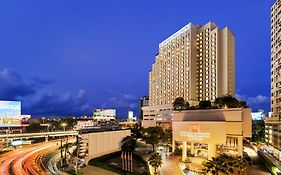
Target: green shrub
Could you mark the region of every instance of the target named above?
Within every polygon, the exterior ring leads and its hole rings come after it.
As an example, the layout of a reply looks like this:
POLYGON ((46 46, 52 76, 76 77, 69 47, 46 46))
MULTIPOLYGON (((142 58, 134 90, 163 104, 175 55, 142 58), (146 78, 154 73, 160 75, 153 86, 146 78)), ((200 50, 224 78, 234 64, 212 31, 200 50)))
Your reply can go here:
POLYGON ((178 148, 175 148, 174 153, 172 153, 176 156, 178 156, 182 155, 182 150, 178 148))

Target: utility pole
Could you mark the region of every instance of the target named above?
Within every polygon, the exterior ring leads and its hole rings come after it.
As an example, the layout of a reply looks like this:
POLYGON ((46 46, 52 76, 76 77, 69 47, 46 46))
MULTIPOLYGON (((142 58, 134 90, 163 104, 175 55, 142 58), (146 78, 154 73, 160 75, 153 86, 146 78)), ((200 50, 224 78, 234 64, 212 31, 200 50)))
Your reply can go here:
POLYGON ((65 151, 65 157, 64 160, 66 166, 67 164, 67 157, 68 143, 68 137, 66 137, 65 151))
POLYGON ((61 147, 60 145, 61 153, 61 167, 63 167, 63 156, 62 143, 62 138, 61 141, 61 147))
POLYGON ((78 155, 80 150, 79 149, 79 137, 77 134, 76 139, 76 143, 77 149, 75 150, 77 150, 76 154, 76 158, 75 162, 76 160, 75 165, 75 172, 77 175, 78 171, 78 159, 79 159, 78 155))

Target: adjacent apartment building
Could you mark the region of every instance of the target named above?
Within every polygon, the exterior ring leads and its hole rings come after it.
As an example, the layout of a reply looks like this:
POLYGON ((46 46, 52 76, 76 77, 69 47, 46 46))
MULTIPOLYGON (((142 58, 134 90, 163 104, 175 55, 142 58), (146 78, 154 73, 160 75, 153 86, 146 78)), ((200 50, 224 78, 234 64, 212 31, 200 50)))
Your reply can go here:
POLYGON ((266 128, 265 133, 265 140, 267 144, 269 152, 274 155, 277 160, 281 161, 281 0, 277 0, 271 7, 271 112, 271 116, 265 119, 266 128))
POLYGON ((143 112, 143 126, 146 127, 160 125, 170 125, 172 120, 173 101, 178 97, 182 97, 190 103, 195 103, 204 100, 215 100, 215 98, 228 94, 234 96, 235 94, 235 39, 233 33, 227 28, 219 29, 216 24, 209 22, 202 26, 190 23, 185 26, 159 44, 159 51, 156 56, 155 61, 149 74, 149 106, 142 108, 143 112))

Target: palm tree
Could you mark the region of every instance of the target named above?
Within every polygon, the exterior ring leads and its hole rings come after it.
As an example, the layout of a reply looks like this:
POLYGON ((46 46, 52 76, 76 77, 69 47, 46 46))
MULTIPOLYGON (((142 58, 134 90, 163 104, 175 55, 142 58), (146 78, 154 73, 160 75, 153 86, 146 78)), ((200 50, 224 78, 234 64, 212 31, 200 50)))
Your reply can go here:
POLYGON ((214 157, 210 160, 206 162, 202 163, 202 164, 205 168, 205 172, 207 173, 211 173, 213 175, 218 175, 220 172, 227 175, 233 174, 234 170, 233 169, 233 162, 232 157, 225 154, 223 154, 219 156, 214 158, 214 157))
POLYGON ((135 150, 136 146, 136 139, 134 137, 130 136, 126 136, 126 137, 122 139, 121 144, 122 142, 121 150, 124 151, 129 152, 133 152, 135 150))
POLYGON ((161 167, 161 166, 163 162, 162 163, 162 158, 160 154, 159 153, 155 153, 151 155, 148 161, 149 161, 149 163, 154 169, 154 174, 157 174, 156 169, 157 171, 157 168, 161 167))
POLYGON ((248 165, 246 160, 240 156, 233 157, 225 154, 221 154, 221 155, 215 158, 211 158, 213 159, 206 162, 202 164, 205 168, 205 171, 214 175, 218 175, 220 172, 224 174, 229 175, 233 174, 235 169, 238 170, 238 171, 240 175, 240 172, 245 170, 247 166, 248 165))
POLYGON ((202 163, 202 165, 206 168, 204 169, 206 173, 211 173, 213 175, 218 175, 220 171, 221 173, 222 171, 222 169, 220 164, 219 163, 218 159, 213 157, 212 160, 207 161, 202 163))

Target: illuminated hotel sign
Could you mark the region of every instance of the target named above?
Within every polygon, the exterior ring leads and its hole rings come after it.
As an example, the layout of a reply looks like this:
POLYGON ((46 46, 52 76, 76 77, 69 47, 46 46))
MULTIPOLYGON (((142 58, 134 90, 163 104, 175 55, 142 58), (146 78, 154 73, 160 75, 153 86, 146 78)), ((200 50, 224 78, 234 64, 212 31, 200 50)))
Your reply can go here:
POLYGON ((190 140, 196 140, 194 141, 203 140, 204 138, 208 138, 210 137, 210 133, 204 132, 200 132, 200 125, 196 124, 191 124, 193 125, 189 125, 189 132, 182 131, 180 132, 181 136, 187 137, 190 140))

